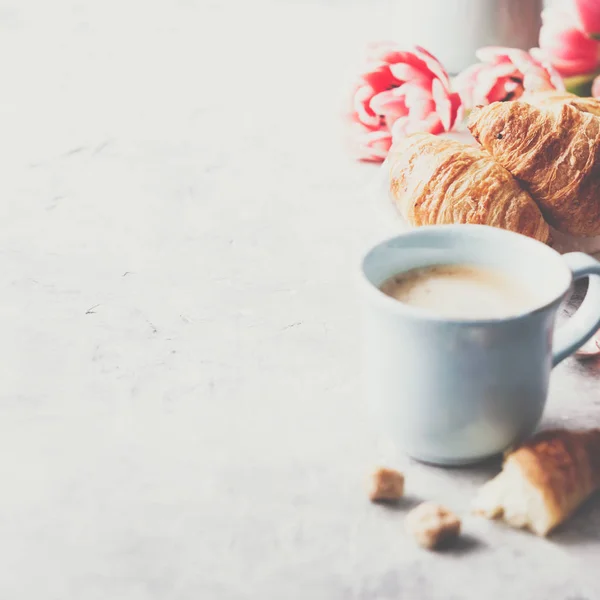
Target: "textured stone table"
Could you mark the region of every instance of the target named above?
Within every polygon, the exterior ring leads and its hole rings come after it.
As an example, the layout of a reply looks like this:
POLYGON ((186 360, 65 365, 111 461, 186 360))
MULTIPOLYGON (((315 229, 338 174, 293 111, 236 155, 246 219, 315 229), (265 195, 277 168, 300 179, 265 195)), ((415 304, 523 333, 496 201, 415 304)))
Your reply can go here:
MULTIPOLYGON (((388 448, 369 427, 359 387, 359 340, 353 276, 360 254, 370 243, 394 232, 397 224, 378 213, 365 189, 377 170, 347 159, 336 115, 362 40, 392 35, 392 2, 257 0, 56 1, 2 0, 0 6, 1 139, 0 218, 0 482, 0 599, 5 600, 349 600, 517 598, 575 600, 600 598, 600 499, 591 502, 549 541, 466 516, 464 541, 456 551, 434 556, 416 548, 403 532, 403 513, 369 505, 364 480, 379 460, 407 469, 409 506, 422 498, 439 499, 464 514, 476 487, 497 470, 497 463, 457 471, 411 464, 388 448)), ((555 371, 545 424, 600 425, 600 361, 581 365, 570 359, 555 371)))

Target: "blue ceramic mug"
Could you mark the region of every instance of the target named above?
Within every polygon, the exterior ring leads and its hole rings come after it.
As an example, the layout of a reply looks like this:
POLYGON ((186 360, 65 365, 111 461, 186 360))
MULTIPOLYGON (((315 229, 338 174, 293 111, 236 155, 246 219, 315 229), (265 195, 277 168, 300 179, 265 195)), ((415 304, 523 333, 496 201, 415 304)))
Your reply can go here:
POLYGON ((531 433, 539 422, 546 402, 551 369, 586 342, 600 326, 600 263, 584 253, 560 254, 542 243, 515 233, 480 225, 445 225, 419 228, 381 243, 368 252, 362 261, 362 281, 364 306, 366 382, 369 402, 376 415, 398 446, 416 459, 442 465, 468 464, 498 453, 531 433), (491 319, 448 319, 398 301, 380 291, 379 286, 391 276, 413 269, 437 264, 467 264, 500 269, 533 287, 540 292, 540 303, 521 314, 491 319), (565 325, 555 329, 556 315, 561 302, 567 297, 575 280, 587 276, 590 280, 587 295, 578 311, 565 325))

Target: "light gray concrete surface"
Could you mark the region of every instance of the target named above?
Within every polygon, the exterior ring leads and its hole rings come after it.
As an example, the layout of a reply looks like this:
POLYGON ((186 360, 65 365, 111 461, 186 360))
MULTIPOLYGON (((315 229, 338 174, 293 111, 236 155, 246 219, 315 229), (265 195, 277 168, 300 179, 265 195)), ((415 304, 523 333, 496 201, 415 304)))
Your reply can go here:
MULTIPOLYGON (((338 114, 362 40, 392 35, 391 2, 262 0, 229 2, 181 0, 0 1, 0 299, 0 599, 5 600, 348 600, 520 598, 574 600, 599 599, 600 500, 592 501, 548 541, 467 516, 467 506, 477 486, 496 471, 497 463, 457 471, 415 465, 396 455, 368 425, 359 382, 360 346, 353 278, 360 254, 369 244, 396 231, 396 223, 377 212, 365 188, 377 170, 346 157, 338 114), (416 549, 403 530, 403 512, 369 505, 364 480, 379 462, 400 466, 407 472, 407 507, 422 499, 440 500, 464 515, 465 541, 454 551, 438 555, 416 549)), ((569 360, 555 372, 545 424, 600 425, 600 361, 585 365, 569 360)))

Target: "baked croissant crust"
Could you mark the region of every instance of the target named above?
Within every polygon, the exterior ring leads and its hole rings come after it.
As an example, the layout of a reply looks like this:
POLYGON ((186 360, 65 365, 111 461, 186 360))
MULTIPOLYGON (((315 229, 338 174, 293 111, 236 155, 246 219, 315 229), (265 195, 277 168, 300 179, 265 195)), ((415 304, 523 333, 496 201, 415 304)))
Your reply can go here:
POLYGON ((582 112, 590 113, 596 116, 600 116, 600 100, 592 97, 582 97, 566 92, 554 91, 535 92, 527 94, 521 97, 520 100, 538 108, 560 109, 563 105, 567 104, 582 112))
POLYGON ((578 236, 600 235, 600 118, 581 111, 567 104, 553 109, 539 109, 525 102, 515 101, 492 104, 474 109, 470 115, 469 128, 473 135, 496 160, 521 181, 541 209, 547 221, 559 231, 578 236))
POLYGON ((473 506, 475 512, 489 518, 501 517, 511 526, 528 528, 542 537, 568 518, 584 500, 600 487, 600 429, 584 431, 552 430, 541 432, 507 456, 502 472, 480 489, 473 506))
POLYGON ((547 243, 549 235, 549 228, 540 211, 527 192, 523 190, 509 172, 492 159, 489 155, 478 148, 425 133, 418 133, 401 140, 392 147, 388 159, 390 174, 390 193, 402 216, 409 223, 415 226, 439 224, 483 224, 514 231, 547 243))

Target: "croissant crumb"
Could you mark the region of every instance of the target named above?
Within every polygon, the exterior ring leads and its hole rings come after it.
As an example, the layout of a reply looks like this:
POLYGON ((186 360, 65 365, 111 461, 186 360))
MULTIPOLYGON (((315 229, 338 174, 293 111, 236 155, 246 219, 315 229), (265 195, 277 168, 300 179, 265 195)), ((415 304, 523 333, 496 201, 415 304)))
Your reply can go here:
POLYGON ((372 474, 372 485, 369 496, 372 502, 389 502, 398 500, 404 495, 404 478, 403 474, 396 470, 385 468, 379 468, 372 474))
POLYGON ((433 549, 448 545, 455 541, 460 532, 461 526, 461 521, 456 515, 446 508, 438 504, 431 502, 424 502, 411 511, 410 511, 406 518, 406 527, 408 532, 414 537, 418 544, 427 549, 433 549))

